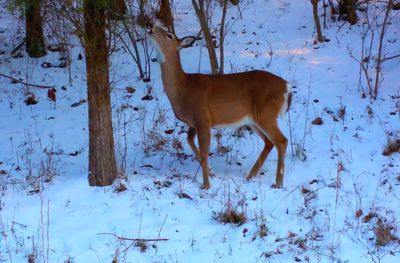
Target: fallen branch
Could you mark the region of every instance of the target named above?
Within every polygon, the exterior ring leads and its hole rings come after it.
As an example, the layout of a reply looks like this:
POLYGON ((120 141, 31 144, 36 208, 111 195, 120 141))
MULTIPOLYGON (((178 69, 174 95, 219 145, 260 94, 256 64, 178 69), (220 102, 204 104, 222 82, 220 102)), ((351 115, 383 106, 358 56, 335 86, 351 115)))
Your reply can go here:
POLYGON ((17 79, 7 75, 0 73, 0 76, 10 79, 13 81, 29 86, 39 88, 46 89, 55 88, 55 86, 49 86, 43 85, 31 84, 17 79))
POLYGON ((22 46, 26 41, 26 39, 24 38, 21 43, 14 48, 11 53, 12 54, 13 54, 21 48, 22 46))
POLYGON ((136 242, 150 242, 163 241, 167 241, 170 239, 166 238, 128 238, 119 236, 113 233, 99 233, 96 235, 111 235, 115 237, 120 240, 124 240, 136 242))

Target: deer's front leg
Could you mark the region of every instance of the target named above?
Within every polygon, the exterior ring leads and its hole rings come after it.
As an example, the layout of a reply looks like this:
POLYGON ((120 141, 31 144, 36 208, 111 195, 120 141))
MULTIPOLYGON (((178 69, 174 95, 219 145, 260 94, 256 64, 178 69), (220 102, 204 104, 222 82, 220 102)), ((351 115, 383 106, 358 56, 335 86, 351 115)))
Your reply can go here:
POLYGON ((198 133, 199 151, 200 159, 199 159, 203 174, 203 185, 204 189, 209 189, 210 187, 209 176, 208 157, 210 140, 211 134, 210 127, 206 126, 208 127, 202 127, 196 128, 196 129, 198 133))
MULTIPOLYGON (((190 147, 195 155, 195 159, 200 163, 200 156, 199 151, 197 147, 194 142, 194 139, 197 133, 196 129, 191 127, 190 126, 187 135, 187 141, 190 147)), ((209 175, 212 176, 214 175, 214 173, 210 166, 208 166, 209 175)))

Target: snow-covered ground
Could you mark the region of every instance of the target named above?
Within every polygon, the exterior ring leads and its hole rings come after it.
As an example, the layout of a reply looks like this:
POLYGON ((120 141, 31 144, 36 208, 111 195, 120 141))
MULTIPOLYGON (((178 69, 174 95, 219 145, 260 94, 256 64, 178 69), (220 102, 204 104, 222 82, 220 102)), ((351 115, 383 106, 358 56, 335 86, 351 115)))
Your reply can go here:
MULTIPOLYGON (((47 100, 47 90, 12 83, 9 79, 0 77, 0 184, 1 188, 0 221, 0 262, 27 262, 30 255, 35 257, 37 262, 113 262, 168 262, 400 262, 399 224, 400 153, 384 156, 382 152, 388 140, 400 135, 400 112, 399 59, 388 60, 383 67, 384 80, 377 100, 362 98, 359 86, 359 65, 349 54, 360 57, 360 24, 350 27, 348 23, 327 21, 329 27, 323 31, 329 42, 316 44, 310 1, 256 0, 241 2, 240 11, 232 5, 228 11, 229 29, 225 44, 226 72, 236 72, 252 69, 265 69, 283 77, 296 87, 290 115, 279 122, 290 141, 286 161, 286 171, 283 189, 270 188, 274 180, 277 155, 274 149, 262 168, 262 175, 248 182, 244 179, 263 146, 258 137, 247 130, 237 131, 230 129, 213 131, 210 163, 216 175, 211 178, 212 188, 207 191, 201 190, 201 171, 186 142, 186 126, 175 118, 162 86, 158 64, 152 62, 150 83, 141 82, 131 57, 121 48, 112 54, 110 70, 116 149, 119 164, 127 178, 111 187, 91 188, 87 181, 88 138, 87 103, 70 106, 86 98, 86 80, 84 60, 77 59, 84 51, 77 43, 72 47, 71 84, 67 68, 41 67, 43 62, 59 63, 59 52, 50 52, 44 58, 32 59, 25 55, 21 58, 11 58, 10 51, 21 41, 24 26, 17 11, 13 15, 4 7, 0 8, 0 65, 0 73, 31 83, 56 86, 57 103, 47 100), (241 212, 247 221, 238 224, 223 223, 220 219, 225 211, 241 212), (34 95, 38 103, 29 107, 25 103, 28 93, 34 95), (311 124, 318 116, 323 120, 322 126, 311 124), (124 184, 128 190, 117 192, 119 183, 124 184), (303 145, 305 154, 292 154, 303 145), (125 87, 134 87, 135 93, 128 93, 125 87), (141 100, 149 93, 153 100, 141 100)), ((197 35, 199 26, 189 1, 175 1, 177 36, 197 35)), ((194 47, 181 51, 182 62, 186 72, 209 72, 208 54, 200 41, 194 47)), ((393 54, 400 50, 399 13, 394 13, 384 52, 393 54)), ((218 7, 213 18, 216 24, 220 16, 218 7)), ((47 42, 56 41, 48 35, 47 42)))

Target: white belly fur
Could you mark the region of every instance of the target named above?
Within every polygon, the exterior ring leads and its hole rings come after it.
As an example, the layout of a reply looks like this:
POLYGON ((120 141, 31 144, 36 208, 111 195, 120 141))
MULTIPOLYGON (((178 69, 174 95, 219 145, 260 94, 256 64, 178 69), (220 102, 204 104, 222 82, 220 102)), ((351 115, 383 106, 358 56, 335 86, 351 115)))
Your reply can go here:
POLYGON ((232 123, 223 124, 219 124, 212 127, 215 128, 235 128, 240 127, 245 125, 249 125, 253 124, 253 120, 250 117, 246 116, 245 117, 236 122, 232 123))

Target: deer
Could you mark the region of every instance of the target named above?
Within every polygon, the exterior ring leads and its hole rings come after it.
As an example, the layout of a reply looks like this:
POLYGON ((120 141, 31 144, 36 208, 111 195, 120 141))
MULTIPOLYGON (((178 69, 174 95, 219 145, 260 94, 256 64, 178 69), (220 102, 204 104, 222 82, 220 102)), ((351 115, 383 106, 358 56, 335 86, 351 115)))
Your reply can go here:
POLYGON ((264 147, 246 178, 250 180, 256 176, 272 149, 276 147, 278 156, 275 183, 271 187, 282 188, 284 175, 285 158, 288 141, 278 126, 277 120, 289 110, 293 93, 291 85, 282 78, 267 71, 255 70, 245 72, 217 75, 194 73, 185 73, 181 64, 180 49, 191 47, 197 39, 194 35, 180 38, 156 24, 147 26, 148 32, 157 52, 157 59, 161 68, 161 77, 165 92, 171 104, 174 116, 188 125, 187 142, 199 162, 202 169, 204 190, 210 188, 208 159, 211 134, 211 128, 219 128, 248 126, 264 141, 264 147), (198 149, 194 141, 197 134, 198 149))

